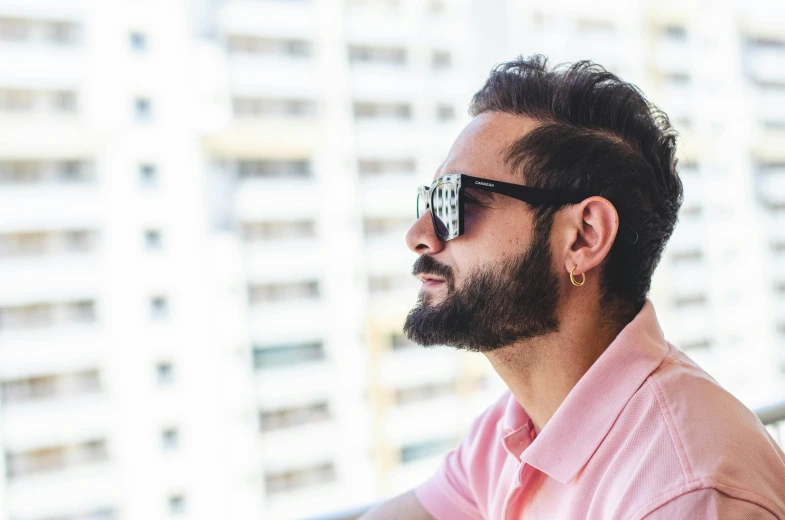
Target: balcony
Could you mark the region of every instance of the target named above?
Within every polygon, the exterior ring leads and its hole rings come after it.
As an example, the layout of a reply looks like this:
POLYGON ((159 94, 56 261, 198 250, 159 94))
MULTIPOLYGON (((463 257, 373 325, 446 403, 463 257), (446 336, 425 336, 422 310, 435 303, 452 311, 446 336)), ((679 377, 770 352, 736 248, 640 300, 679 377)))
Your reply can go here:
POLYGON ((311 156, 323 139, 323 127, 318 119, 296 119, 271 118, 248 121, 240 121, 234 120, 224 126, 221 130, 206 136, 202 140, 204 146, 209 153, 218 157, 272 157, 311 156))
POLYGON ((257 94, 265 93, 282 94, 299 97, 304 97, 317 99, 323 94, 313 79, 318 72, 317 62, 311 58, 259 55, 231 55, 228 62, 228 72, 233 94, 245 92, 257 94))
POLYGON ((394 350, 385 352, 379 360, 378 367, 377 380, 380 385, 391 388, 398 386, 400 381, 406 381, 408 385, 416 385, 422 383, 444 382, 454 380, 459 374, 461 370, 461 354, 447 347, 437 348, 428 348, 414 347, 410 349, 394 350))
POLYGON ((246 271, 249 282, 254 283, 278 281, 282 279, 306 279, 319 278, 322 274, 322 269, 313 262, 313 258, 318 258, 322 253, 320 242, 315 238, 309 239, 280 239, 254 242, 246 244, 246 271))
POLYGON ((6 508, 11 518, 60 518, 64 512, 82 513, 86 508, 93 509, 111 508, 119 499, 120 483, 111 464, 106 462, 92 464, 68 468, 56 472, 15 478, 8 483, 6 508))
MULTIPOLYGON (((688 73, 691 71, 689 57, 689 47, 686 41, 670 39, 663 37, 656 41, 652 50, 654 63, 659 71, 671 73, 688 73)), ((618 45, 618 40, 615 44, 618 45)))
POLYGON ((322 203, 322 199, 318 183, 312 179, 293 180, 277 179, 247 179, 240 182, 236 192, 235 205, 235 216, 237 220, 247 222, 262 220, 274 220, 284 215, 291 220, 302 219, 313 219, 322 203))
POLYGON ((25 451, 52 446, 73 444, 86 440, 105 437, 109 425, 107 418, 111 412, 110 402, 103 394, 94 393, 84 395, 55 397, 48 399, 5 404, 1 414, 4 446, 7 451, 25 451))
POLYGON ((785 90, 778 92, 759 92, 756 96, 756 107, 758 120, 767 121, 780 121, 785 122, 785 90))
POLYGON ((100 331, 90 324, 81 324, 49 329, 18 330, 4 331, 0 335, 0 378, 7 380, 21 378, 36 374, 76 371, 97 366, 101 363, 105 355, 105 339, 100 331))
POLYGON ((77 185, 0 186, 0 232, 24 230, 81 229, 97 229, 101 228, 103 204, 98 186, 86 183, 77 185))
POLYGON ((785 206, 785 169, 781 168, 776 171, 769 172, 759 177, 758 182, 758 191, 764 203, 768 206, 785 206))
POLYGON ((341 426, 334 418, 322 422, 291 427, 262 433, 260 447, 261 455, 265 468, 284 468, 292 466, 308 465, 313 460, 329 459, 338 451, 342 441, 341 426))
POLYGON ((418 441, 423 439, 456 437, 463 426, 466 410, 457 396, 444 396, 419 402, 396 407, 388 410, 383 418, 383 428, 385 439, 395 445, 401 445, 418 441), (438 410, 439 421, 433 421, 434 410, 438 410))
POLYGON ((747 72, 756 82, 785 83, 785 49, 781 48, 755 48, 749 50, 746 55, 746 64, 747 72))
POLYGON ((3 290, 2 302, 72 300, 98 293, 100 288, 100 281, 96 276, 100 266, 99 258, 93 254, 82 255, 56 255, 28 258, 0 259, 0 286, 3 290))
POLYGON ((285 405, 293 401, 309 401, 321 398, 328 398, 334 386, 336 374, 331 363, 324 361, 311 361, 292 366, 258 371, 256 385, 258 402, 264 402, 266 406, 285 405))
POLYGON ((317 15, 316 2, 305 1, 275 2, 264 2, 232 1, 222 3, 218 16, 217 26, 222 33, 256 34, 290 36, 295 35, 307 36, 318 34, 320 21, 317 15))

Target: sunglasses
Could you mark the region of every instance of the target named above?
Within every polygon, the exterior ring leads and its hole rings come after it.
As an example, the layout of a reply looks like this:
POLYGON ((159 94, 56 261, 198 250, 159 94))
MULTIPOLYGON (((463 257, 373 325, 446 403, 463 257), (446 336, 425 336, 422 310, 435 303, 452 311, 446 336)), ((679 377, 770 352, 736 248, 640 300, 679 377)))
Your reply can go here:
MULTIPOLYGON (((464 192, 466 188, 478 189, 511 197, 532 204, 577 204, 591 195, 583 193, 537 188, 470 176, 463 174, 448 174, 437 179, 429 186, 419 186, 417 196, 417 216, 418 220, 429 208, 431 210, 432 222, 437 237, 444 242, 458 237, 464 233, 464 192)), ((638 235, 626 222, 620 221, 618 234, 621 239, 632 244, 638 242, 638 235)))

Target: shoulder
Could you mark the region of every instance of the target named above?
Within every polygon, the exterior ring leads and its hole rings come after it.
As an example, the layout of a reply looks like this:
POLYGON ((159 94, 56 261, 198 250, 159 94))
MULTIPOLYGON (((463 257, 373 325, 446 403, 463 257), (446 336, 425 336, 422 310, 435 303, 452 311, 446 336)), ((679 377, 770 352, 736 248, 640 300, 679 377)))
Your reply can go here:
POLYGON ((785 513, 775 505, 770 503, 762 503, 755 497, 734 496, 725 493, 715 488, 703 488, 684 493, 671 498, 667 498, 648 511, 633 517, 643 520, 671 520, 675 518, 708 519, 727 518, 736 518, 748 520, 785 520, 785 513))
POLYGON ((718 503, 731 503, 743 507, 735 501, 743 501, 773 508, 785 515, 785 499, 781 486, 785 479, 785 455, 753 412, 720 385, 685 354, 671 346, 670 351, 661 365, 647 380, 645 386, 662 427, 658 430, 661 440, 669 445, 667 449, 678 461, 680 485, 670 488, 672 492, 685 495, 677 503, 699 500, 713 500, 718 503))

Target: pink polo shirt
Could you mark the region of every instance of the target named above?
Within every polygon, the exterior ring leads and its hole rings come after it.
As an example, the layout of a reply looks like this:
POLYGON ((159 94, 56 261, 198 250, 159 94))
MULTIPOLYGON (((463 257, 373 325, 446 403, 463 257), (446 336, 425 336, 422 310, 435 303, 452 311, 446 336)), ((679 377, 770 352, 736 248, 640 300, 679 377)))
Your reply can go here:
POLYGON ((756 416, 683 353, 665 340, 650 300, 578 382, 538 436, 529 417, 508 390, 474 421, 467 435, 446 456, 436 473, 414 489, 421 503, 437 520, 488 519, 569 519, 670 520, 699 519, 785 520, 785 455, 756 416))

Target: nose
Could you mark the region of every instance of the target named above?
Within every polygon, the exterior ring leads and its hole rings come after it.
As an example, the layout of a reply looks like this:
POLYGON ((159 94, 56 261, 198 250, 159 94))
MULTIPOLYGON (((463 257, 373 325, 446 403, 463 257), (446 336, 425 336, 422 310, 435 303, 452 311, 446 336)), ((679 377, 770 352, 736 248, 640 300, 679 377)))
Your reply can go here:
POLYGON ((411 226, 406 235, 406 243, 408 248, 412 251, 419 254, 435 254, 443 249, 445 243, 436 236, 433 226, 430 209, 421 215, 411 226))

